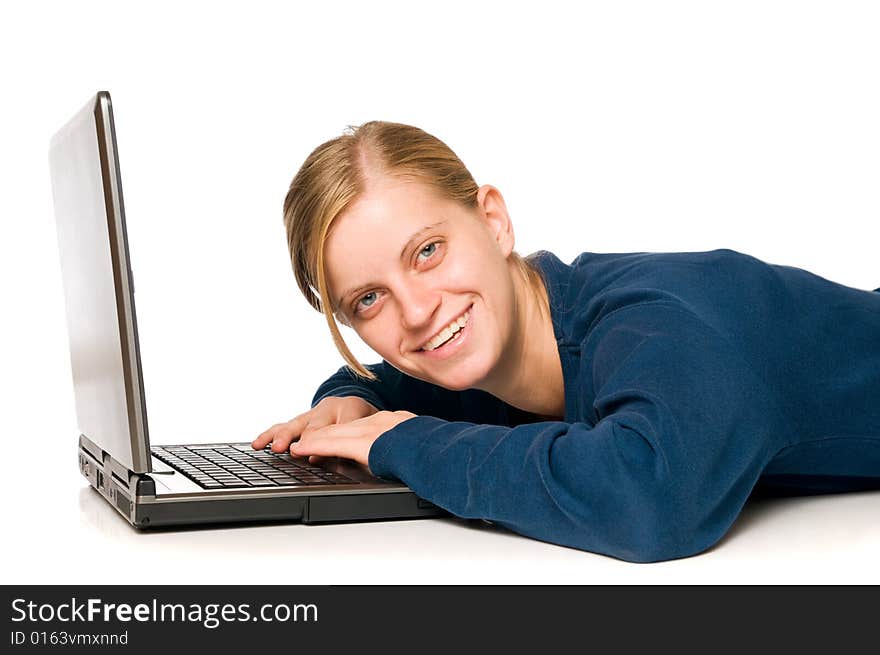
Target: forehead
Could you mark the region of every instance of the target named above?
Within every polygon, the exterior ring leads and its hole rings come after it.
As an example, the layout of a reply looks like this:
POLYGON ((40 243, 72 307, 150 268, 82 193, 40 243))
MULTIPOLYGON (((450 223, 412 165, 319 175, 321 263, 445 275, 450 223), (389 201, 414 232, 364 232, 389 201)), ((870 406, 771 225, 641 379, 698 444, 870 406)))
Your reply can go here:
POLYGON ((328 244, 331 239, 348 236, 352 233, 381 229, 387 233, 410 226, 426 217, 431 217, 442 211, 448 211, 452 202, 443 197, 432 187, 420 181, 384 177, 370 181, 365 191, 340 215, 334 221, 328 236, 328 244))

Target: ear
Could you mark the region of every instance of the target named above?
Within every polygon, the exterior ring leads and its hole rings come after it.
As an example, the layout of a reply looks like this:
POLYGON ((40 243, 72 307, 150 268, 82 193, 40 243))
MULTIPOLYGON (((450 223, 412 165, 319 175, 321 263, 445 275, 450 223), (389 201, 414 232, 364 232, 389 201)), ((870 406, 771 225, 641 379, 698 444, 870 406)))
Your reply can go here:
POLYGON ((501 192, 495 187, 491 185, 483 185, 478 190, 477 198, 478 210, 487 228, 500 249, 505 258, 513 251, 515 241, 514 230, 501 192))

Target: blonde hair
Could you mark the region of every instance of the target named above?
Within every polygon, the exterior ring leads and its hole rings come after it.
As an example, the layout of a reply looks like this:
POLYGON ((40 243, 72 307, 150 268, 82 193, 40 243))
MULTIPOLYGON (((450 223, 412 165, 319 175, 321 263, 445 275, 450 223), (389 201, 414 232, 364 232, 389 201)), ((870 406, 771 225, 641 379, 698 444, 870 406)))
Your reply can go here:
MULTIPOLYGON (((299 288, 311 306, 325 315, 335 346, 351 370, 360 377, 375 381, 377 377, 356 360, 345 343, 335 319, 333 304, 329 296, 324 257, 325 242, 333 221, 365 191, 369 176, 379 174, 426 183, 447 198, 476 209, 478 187, 468 169, 445 143, 415 126, 383 121, 371 121, 357 127, 348 126, 342 135, 318 146, 307 158, 292 180, 284 202, 283 215, 292 266, 299 288)), ((537 298, 542 312, 550 316, 541 273, 531 260, 512 251, 508 258, 537 298)))

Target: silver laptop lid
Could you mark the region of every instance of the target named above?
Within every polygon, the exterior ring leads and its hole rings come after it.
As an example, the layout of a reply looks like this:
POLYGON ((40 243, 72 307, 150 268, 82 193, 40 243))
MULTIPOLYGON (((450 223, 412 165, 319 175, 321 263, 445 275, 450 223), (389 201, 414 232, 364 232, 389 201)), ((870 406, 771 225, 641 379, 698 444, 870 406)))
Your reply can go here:
POLYGON ((80 432, 122 464, 137 473, 150 472, 149 442, 132 283, 117 149, 110 94, 102 91, 96 94, 51 140, 49 153, 55 212, 65 300, 78 427, 80 432))

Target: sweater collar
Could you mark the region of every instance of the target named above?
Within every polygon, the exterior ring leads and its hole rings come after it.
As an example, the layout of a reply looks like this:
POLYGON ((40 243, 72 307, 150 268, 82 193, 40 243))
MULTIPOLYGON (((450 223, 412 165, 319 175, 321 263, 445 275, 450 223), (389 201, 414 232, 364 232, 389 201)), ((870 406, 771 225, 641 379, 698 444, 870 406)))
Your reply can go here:
POLYGON ((529 260, 535 263, 541 272, 547 289, 551 318, 561 362, 564 388, 565 415, 563 420, 569 422, 576 420, 578 403, 577 376, 577 368, 580 352, 579 343, 572 343, 568 337, 563 319, 570 310, 566 305, 574 267, 563 262, 552 252, 541 250, 529 256, 529 260))
POLYGON ((543 276, 548 295, 552 323, 557 344, 561 347, 568 346, 567 334, 563 321, 565 314, 565 303, 568 293, 573 267, 559 259, 554 253, 546 250, 540 250, 527 257, 540 269, 543 276))

